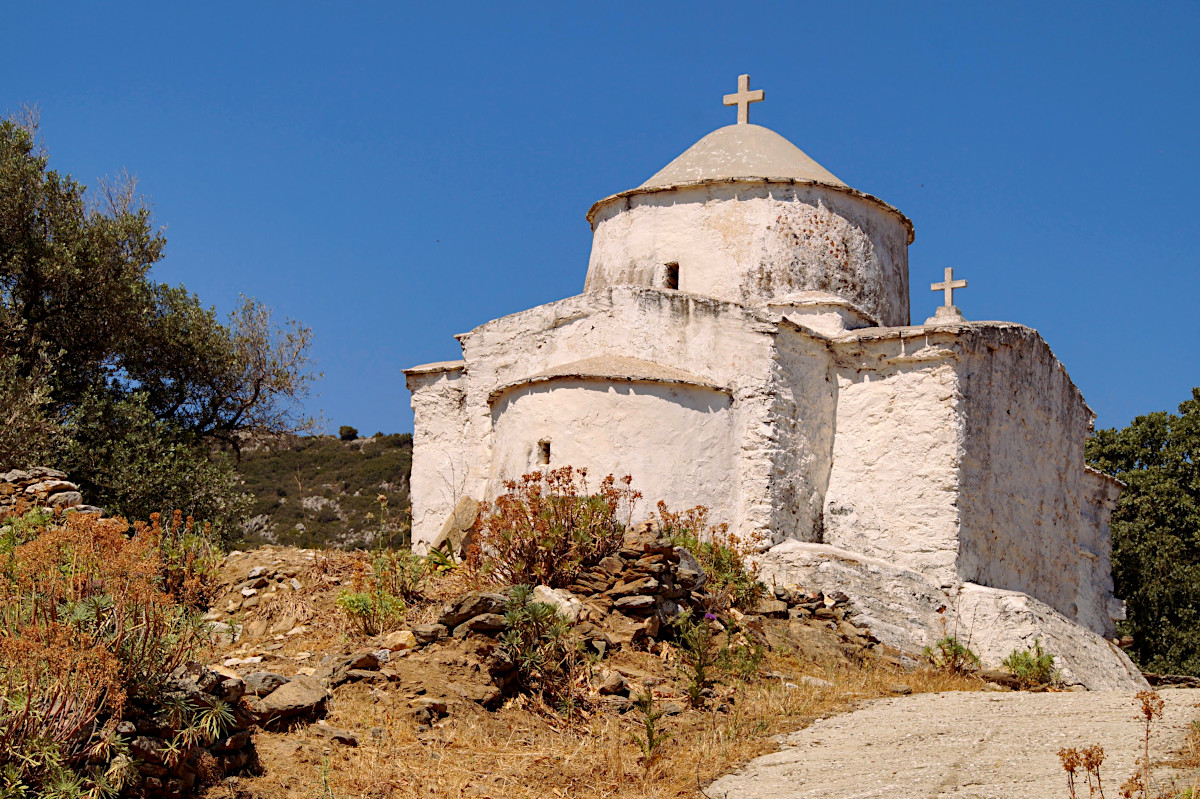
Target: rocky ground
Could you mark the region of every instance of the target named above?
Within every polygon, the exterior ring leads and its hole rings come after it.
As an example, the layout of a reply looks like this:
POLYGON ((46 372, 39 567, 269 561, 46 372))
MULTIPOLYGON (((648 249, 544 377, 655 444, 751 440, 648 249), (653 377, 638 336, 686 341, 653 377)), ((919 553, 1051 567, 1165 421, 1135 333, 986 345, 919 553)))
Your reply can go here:
MULTIPOLYGON (((440 796, 770 797, 797 796, 1066 796, 1055 752, 1062 747, 1102 743, 1110 754, 1108 778, 1124 781, 1134 754, 1134 709, 1126 695, 1078 692, 1016 693, 1003 673, 956 677, 920 669, 912 656, 879 645, 843 595, 822 596, 795 586, 776 586, 752 613, 722 612, 714 626, 728 628, 740 642, 765 646, 767 656, 757 676, 746 682, 725 674, 705 692, 701 708, 692 707, 666 620, 683 608, 702 608, 707 598, 702 568, 645 527, 627 537, 624 548, 580 576, 567 590, 538 589, 536 599, 557 605, 586 644, 592 663, 578 675, 579 712, 565 717, 514 691, 514 667, 498 644, 510 595, 494 589, 467 590, 454 572, 436 577, 399 627, 372 638, 356 634, 334 604, 339 592, 352 585, 366 562, 364 554, 272 547, 227 555, 209 615, 214 644, 209 667, 182 677, 215 694, 243 694, 244 723, 210 754, 231 774, 210 787, 208 796, 247 799, 440 796), (652 692, 664 741, 652 758, 643 754, 646 714, 635 703, 652 692), (774 751, 782 740, 786 747, 722 778, 754 757, 774 751)), ((1174 690, 1156 741, 1160 753, 1175 749, 1191 717, 1192 691, 1174 690)))
POLYGON ((414 606, 403 627, 369 639, 354 633, 334 604, 338 593, 352 584, 365 562, 363 554, 271 547, 227 555, 208 619, 214 642, 210 665, 194 679, 245 694, 244 705, 253 721, 253 757, 239 776, 219 782, 210 795, 298 799, 327 781, 331 795, 444 795, 489 796, 545 795, 534 780, 519 791, 510 784, 517 774, 541 773, 543 782, 613 783, 612 790, 577 790, 576 795, 695 796, 698 784, 772 746, 766 734, 804 724, 855 696, 947 687, 926 677, 905 678, 913 660, 879 645, 866 629, 855 625, 845 597, 820 595, 781 585, 750 615, 732 611, 721 616, 742 643, 758 643, 770 651, 758 683, 726 679, 707 689, 702 708, 691 707, 665 620, 684 607, 701 607, 706 599, 703 570, 690 556, 645 529, 627 537, 624 549, 581 576, 568 590, 539 589, 535 598, 556 604, 585 642, 594 665, 580 678, 585 705, 573 719, 564 719, 513 691, 514 668, 497 645, 509 596, 496 590, 463 591, 453 575, 433 580, 428 601, 414 606), (646 719, 634 700, 652 691, 669 739, 662 749, 679 752, 715 735, 724 753, 704 767, 639 757, 635 740, 646 719), (604 745, 603 766, 584 768, 568 779, 552 764, 564 754, 604 745), (438 751, 461 750, 469 759, 493 757, 498 766, 475 773, 456 762, 450 774, 438 751), (654 789, 619 787, 631 774, 659 781, 654 789))
MULTIPOLYGON (((873 700, 855 712, 822 720, 783 739, 782 751, 759 758, 706 788, 702 794, 711 799, 794 799, 809 797, 916 799, 997 799, 1068 796, 1065 773, 1056 753, 1061 749, 1102 745, 1105 755, 1101 770, 1106 796, 1115 797, 1141 754, 1144 729, 1132 692, 1022 693, 984 693, 952 692, 873 700)), ((1166 713, 1152 727, 1151 760, 1161 764, 1176 762, 1196 719, 1200 689, 1162 690, 1166 713)), ((1154 771, 1158 791, 1177 785, 1167 796, 1192 788, 1196 774, 1193 761, 1190 769, 1159 768, 1154 771)), ((1092 795, 1080 779, 1077 796, 1092 795)))

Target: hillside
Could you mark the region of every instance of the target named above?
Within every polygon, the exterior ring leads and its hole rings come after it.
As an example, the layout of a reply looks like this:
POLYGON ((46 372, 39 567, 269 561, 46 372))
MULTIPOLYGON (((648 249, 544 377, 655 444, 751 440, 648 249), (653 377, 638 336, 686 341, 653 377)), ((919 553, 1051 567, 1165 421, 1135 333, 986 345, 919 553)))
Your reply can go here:
POLYGON ((347 441, 331 436, 289 436, 255 440, 245 445, 238 471, 254 501, 243 539, 237 544, 244 548, 272 544, 306 547, 358 548, 375 544, 382 529, 392 547, 408 542, 409 481, 412 458, 411 434, 376 435, 347 441), (387 498, 386 510, 378 500, 381 495, 387 498))

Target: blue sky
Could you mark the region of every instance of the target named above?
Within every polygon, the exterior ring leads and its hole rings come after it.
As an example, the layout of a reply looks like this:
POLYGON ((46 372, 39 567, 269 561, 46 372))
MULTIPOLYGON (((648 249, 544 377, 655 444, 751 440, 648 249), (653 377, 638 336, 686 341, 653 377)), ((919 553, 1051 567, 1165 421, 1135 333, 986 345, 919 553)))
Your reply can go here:
POLYGON ((929 316, 941 296, 923 289, 950 265, 971 284, 955 298, 968 318, 1016 321, 1039 328, 1098 414, 1098 426, 1122 425, 1138 414, 1177 406, 1200 381, 1200 147, 1200 5, 864 3, 127 3, 44 2, 6 9, 5 55, 0 61, 0 112, 36 102, 53 166, 88 184, 125 167, 138 176, 169 242, 156 279, 185 285, 224 313, 245 293, 312 327, 321 380, 309 408, 364 432, 412 430, 402 367, 458 357, 454 335, 498 316, 581 292, 591 243, 584 212, 596 199, 637 185, 705 134, 735 119, 720 101, 744 71, 768 94, 750 117, 789 138, 844 181, 896 205, 914 221, 917 239, 910 249, 914 321, 929 316))

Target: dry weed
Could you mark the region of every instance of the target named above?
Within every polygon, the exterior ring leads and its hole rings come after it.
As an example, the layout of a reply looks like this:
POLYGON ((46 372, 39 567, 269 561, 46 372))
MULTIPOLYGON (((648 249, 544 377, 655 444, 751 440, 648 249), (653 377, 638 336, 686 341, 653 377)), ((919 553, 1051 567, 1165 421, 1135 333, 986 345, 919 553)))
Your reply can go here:
MULTIPOLYGON (((635 738, 643 721, 636 709, 620 714, 609 704, 569 722, 547 713, 533 702, 513 701, 495 713, 460 706, 442 723, 422 732, 412 720, 399 690, 386 697, 361 685, 340 691, 331 704, 328 725, 357 730, 363 743, 354 749, 330 745, 311 729, 290 736, 260 735, 257 742, 266 774, 239 783, 264 799, 286 799, 322 784, 333 797, 597 797, 694 797, 706 783, 755 757, 776 749, 772 736, 807 726, 816 719, 849 710, 860 700, 889 694, 888 685, 902 680, 916 691, 977 690, 982 682, 928 671, 902 673, 870 661, 863 665, 805 662, 793 656, 771 653, 766 668, 787 673, 797 680, 771 679, 722 686, 708 709, 665 716, 659 722, 669 737, 652 763, 645 764, 635 738), (804 673, 834 682, 829 689, 797 684, 804 673)), ((622 656, 652 677, 657 705, 686 705, 685 692, 672 667, 648 653, 626 653, 622 656)))

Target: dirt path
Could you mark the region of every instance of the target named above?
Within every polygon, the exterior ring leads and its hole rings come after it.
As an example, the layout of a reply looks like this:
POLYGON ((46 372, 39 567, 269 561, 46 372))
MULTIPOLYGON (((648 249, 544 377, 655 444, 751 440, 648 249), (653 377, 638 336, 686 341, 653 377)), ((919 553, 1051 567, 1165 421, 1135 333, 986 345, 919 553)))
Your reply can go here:
MULTIPOLYGON (((1107 754, 1102 769, 1107 797, 1118 797, 1118 788, 1130 774, 1141 747, 1142 725, 1135 717, 1133 694, 1120 692, 1051 693, 956 693, 918 695, 872 701, 856 712, 816 722, 806 729, 788 736, 781 752, 756 759, 739 771, 722 778, 703 792, 711 799, 787 799, 818 796, 829 799, 907 798, 1012 799, 1067 797, 1065 776, 1056 753, 1060 748, 1101 744, 1107 754)), ((1163 690, 1167 710, 1152 732, 1151 755, 1156 760, 1178 750, 1193 719, 1199 715, 1200 690, 1163 690)))

